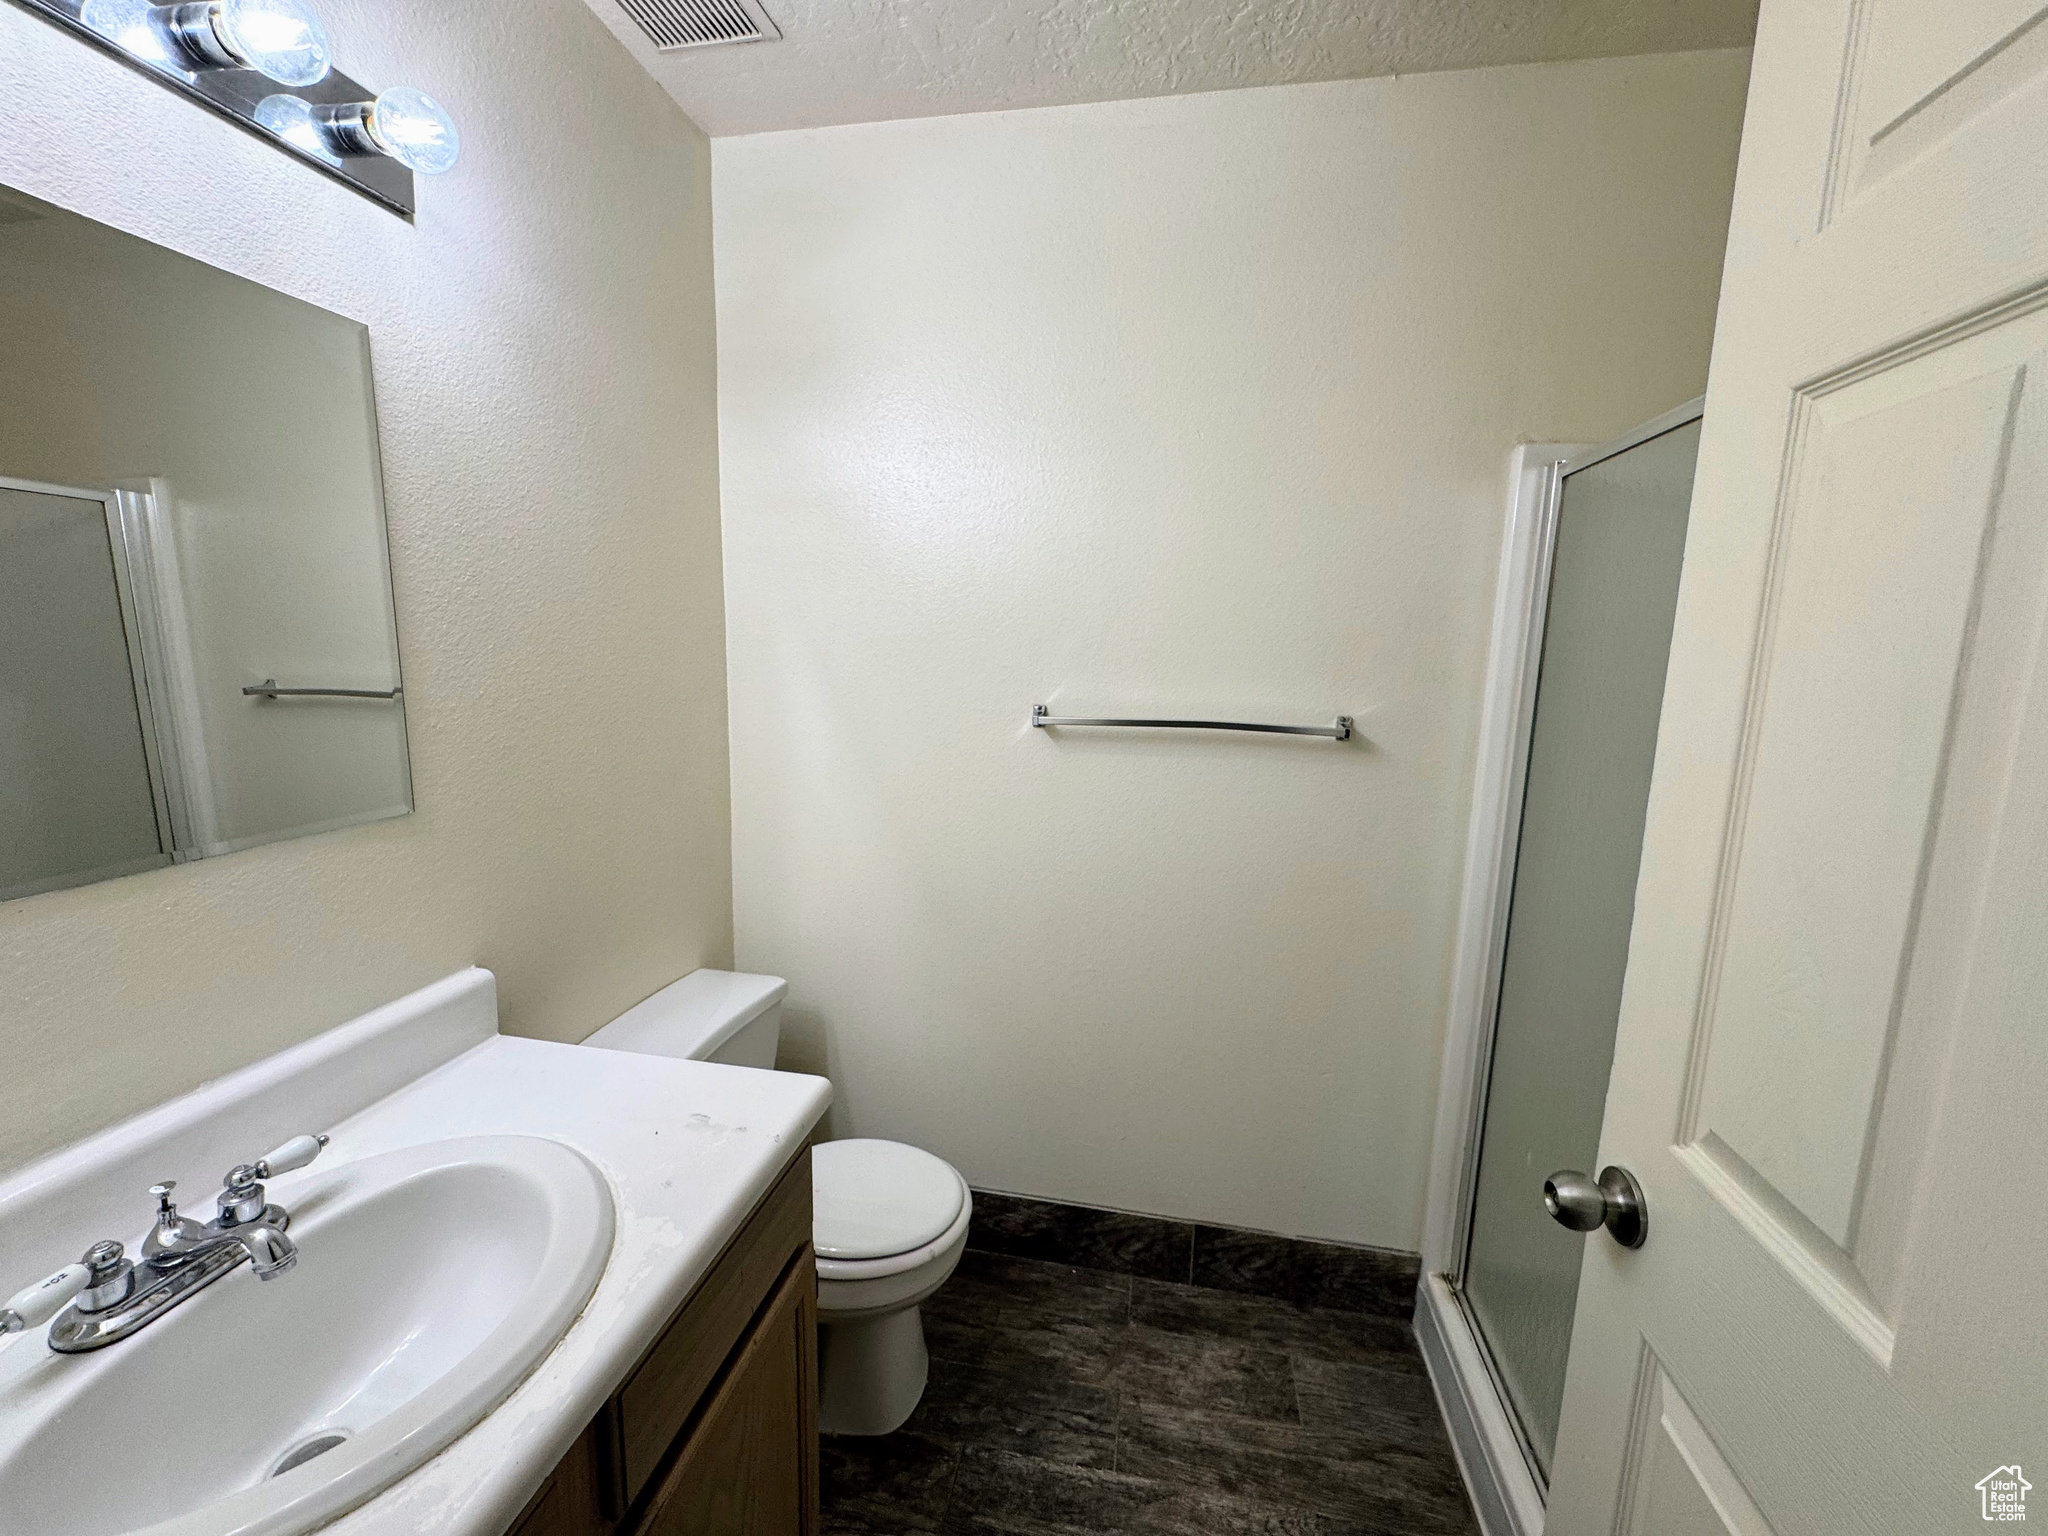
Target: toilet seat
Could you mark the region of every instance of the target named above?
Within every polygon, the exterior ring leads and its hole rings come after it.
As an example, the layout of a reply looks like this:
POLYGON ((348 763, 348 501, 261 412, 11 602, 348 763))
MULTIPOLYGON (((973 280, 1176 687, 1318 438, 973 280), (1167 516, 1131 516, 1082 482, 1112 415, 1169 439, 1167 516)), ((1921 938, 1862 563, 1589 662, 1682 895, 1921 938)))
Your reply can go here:
POLYGON ((903 1258, 908 1269, 918 1253, 945 1240, 971 1207, 964 1180, 947 1162, 921 1149, 886 1140, 859 1138, 821 1143, 813 1148, 814 1244, 822 1269, 829 1262, 865 1265, 903 1258))
POLYGON ((972 1212, 971 1196, 963 1178, 949 1168, 961 1191, 961 1205, 953 1223, 939 1236, 917 1248, 898 1254, 863 1260, 836 1260, 820 1255, 815 1260, 820 1281, 845 1283, 886 1279, 942 1262, 948 1274, 964 1243, 972 1212))

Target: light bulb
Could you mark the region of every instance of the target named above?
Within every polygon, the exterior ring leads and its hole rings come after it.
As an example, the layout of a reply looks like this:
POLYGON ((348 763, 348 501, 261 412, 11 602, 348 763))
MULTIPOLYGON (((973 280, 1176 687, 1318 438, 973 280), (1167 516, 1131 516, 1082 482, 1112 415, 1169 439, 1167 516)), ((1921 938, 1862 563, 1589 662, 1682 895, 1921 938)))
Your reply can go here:
POLYGON ((382 92, 369 108, 363 125, 379 150, 419 174, 441 174, 454 166, 460 150, 459 137, 451 117, 431 98, 416 89, 401 87, 382 92))
POLYGON ((313 105, 301 97, 281 93, 269 96, 259 103, 253 115, 258 123, 281 139, 327 164, 338 165, 342 159, 315 119, 313 105))
MULTIPOLYGON (((410 88, 393 88, 374 99, 336 105, 312 104, 307 118, 326 149, 345 156, 385 155, 419 174, 438 174, 451 168, 459 155, 459 138, 451 118, 428 95, 410 88)), ((272 129, 283 137, 298 130, 297 109, 279 104, 272 112, 280 126, 272 129)))
POLYGON ((211 8, 211 27, 221 44, 239 63, 285 85, 310 86, 327 76, 331 66, 331 47, 319 20, 298 0, 218 0, 211 8))
POLYGON ((168 45, 154 18, 156 7, 147 0, 88 0, 80 12, 80 22, 137 59, 156 64, 171 63, 168 45))

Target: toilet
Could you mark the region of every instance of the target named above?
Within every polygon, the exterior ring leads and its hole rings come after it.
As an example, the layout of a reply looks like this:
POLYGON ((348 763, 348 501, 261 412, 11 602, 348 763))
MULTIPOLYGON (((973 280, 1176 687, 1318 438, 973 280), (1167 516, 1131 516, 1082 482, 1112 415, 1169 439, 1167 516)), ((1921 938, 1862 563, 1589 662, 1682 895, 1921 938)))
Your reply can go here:
MULTIPOLYGON (((929 1367, 919 1306, 950 1277, 964 1249, 973 1205, 965 1179, 941 1158, 903 1143, 863 1138, 820 1143, 813 1147, 814 1243, 818 1273, 820 1429, 834 1435, 890 1434, 910 1417, 924 1392, 929 1367)), ((584 1040, 590 1047, 767 1069, 774 1067, 786 981, 776 977, 702 969, 657 992, 584 1040)))

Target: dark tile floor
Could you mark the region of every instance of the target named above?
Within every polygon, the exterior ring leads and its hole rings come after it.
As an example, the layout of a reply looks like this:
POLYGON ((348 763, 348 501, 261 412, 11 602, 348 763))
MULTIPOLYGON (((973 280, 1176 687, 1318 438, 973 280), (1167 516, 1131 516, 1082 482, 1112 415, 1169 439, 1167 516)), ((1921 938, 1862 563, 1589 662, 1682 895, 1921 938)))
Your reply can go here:
POLYGON ((969 1251, 950 1282, 924 1308, 932 1378, 912 1420, 887 1438, 827 1438, 822 1453, 826 1536, 1083 1536, 1124 1532, 1163 1536, 1426 1536, 1477 1531, 1410 1329, 1404 1321, 1048 1262, 969 1251))

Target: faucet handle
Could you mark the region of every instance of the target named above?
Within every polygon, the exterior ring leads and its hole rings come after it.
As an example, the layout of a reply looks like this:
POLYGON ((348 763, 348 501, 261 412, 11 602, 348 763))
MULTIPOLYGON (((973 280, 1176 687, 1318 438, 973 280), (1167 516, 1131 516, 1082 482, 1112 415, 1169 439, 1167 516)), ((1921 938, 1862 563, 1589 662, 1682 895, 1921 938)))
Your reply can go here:
POLYGON ((125 1256, 125 1246, 119 1241, 107 1240, 95 1244, 83 1254, 80 1261, 90 1272, 89 1284, 76 1298, 78 1312, 89 1314, 104 1311, 129 1297, 133 1293, 135 1264, 125 1256))
POLYGON ((87 1266, 95 1281, 101 1281, 115 1273, 124 1261, 125 1249, 124 1244, 116 1240, 104 1240, 93 1245, 82 1256, 80 1262, 87 1266))
POLYGON ((0 1308, 0 1334, 19 1332, 37 1326, 53 1317, 85 1289, 92 1279, 92 1270, 85 1264, 75 1262, 18 1292, 0 1308))
POLYGON ((254 1165, 251 1171, 256 1179, 267 1179, 305 1166, 312 1162, 329 1143, 330 1137, 324 1134, 306 1134, 295 1137, 268 1153, 254 1165))
POLYGON ((316 1158, 331 1139, 325 1134, 308 1134, 296 1137, 279 1146, 254 1163, 238 1164, 227 1173, 217 1199, 218 1214, 215 1225, 225 1228, 244 1225, 261 1220, 268 1209, 262 1181, 305 1166, 316 1158))

